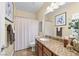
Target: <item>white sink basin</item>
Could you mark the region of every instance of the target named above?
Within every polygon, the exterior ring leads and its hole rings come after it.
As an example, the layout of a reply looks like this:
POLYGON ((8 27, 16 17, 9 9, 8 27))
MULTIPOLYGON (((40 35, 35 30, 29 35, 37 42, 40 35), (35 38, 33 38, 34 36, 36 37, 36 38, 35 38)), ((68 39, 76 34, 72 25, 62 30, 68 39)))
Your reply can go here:
POLYGON ((40 40, 44 41, 48 41, 50 39, 44 38, 40 38, 40 40))

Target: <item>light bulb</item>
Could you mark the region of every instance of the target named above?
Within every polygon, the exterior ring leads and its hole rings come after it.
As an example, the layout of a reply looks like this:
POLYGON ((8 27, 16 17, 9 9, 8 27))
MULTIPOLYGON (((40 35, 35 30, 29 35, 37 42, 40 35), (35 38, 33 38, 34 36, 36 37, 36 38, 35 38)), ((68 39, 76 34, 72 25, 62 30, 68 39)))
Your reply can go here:
POLYGON ((65 4, 67 2, 60 2, 58 3, 60 6, 65 4))
POLYGON ((59 8, 58 4, 55 3, 53 7, 53 9, 58 9, 59 8))
POLYGON ((47 9, 48 10, 51 8, 48 6, 47 9))
POLYGON ((51 7, 55 6, 54 5, 54 2, 52 2, 50 6, 51 7))

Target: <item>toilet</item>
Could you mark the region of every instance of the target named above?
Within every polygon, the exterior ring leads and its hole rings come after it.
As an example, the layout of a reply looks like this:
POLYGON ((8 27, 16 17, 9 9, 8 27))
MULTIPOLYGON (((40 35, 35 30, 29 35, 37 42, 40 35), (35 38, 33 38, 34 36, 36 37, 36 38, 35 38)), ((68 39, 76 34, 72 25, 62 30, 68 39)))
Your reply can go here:
POLYGON ((32 49, 32 51, 35 51, 35 42, 31 42, 30 45, 32 49))

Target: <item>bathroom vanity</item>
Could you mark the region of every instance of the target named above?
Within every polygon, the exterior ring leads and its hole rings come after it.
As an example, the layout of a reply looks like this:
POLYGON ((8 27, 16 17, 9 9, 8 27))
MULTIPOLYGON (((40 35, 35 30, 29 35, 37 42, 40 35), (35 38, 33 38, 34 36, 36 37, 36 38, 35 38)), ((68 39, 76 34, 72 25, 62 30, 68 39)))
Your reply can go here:
MULTIPOLYGON (((35 47, 36 55, 39 56, 79 56, 79 53, 77 51, 73 50, 72 51, 64 47, 63 42, 58 40, 56 40, 53 38, 54 39, 49 39, 48 37, 48 40, 39 40, 42 38, 37 38, 36 41, 35 47)), ((43 38, 43 39, 47 39, 47 38, 43 38)))
POLYGON ((39 56, 52 56, 53 55, 52 51, 51 51, 45 46, 40 42, 37 40, 36 41, 36 55, 39 56))

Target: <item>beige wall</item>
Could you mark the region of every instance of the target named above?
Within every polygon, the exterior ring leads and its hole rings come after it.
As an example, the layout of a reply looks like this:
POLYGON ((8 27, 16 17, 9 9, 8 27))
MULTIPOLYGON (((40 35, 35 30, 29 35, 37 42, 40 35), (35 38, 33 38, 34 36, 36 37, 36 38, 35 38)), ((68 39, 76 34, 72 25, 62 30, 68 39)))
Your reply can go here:
POLYGON ((36 14, 34 13, 29 12, 17 9, 16 10, 15 2, 14 5, 14 17, 18 16, 19 17, 23 17, 27 18, 36 19, 36 14))
POLYGON ((40 7, 40 11, 39 9, 36 13, 33 13, 21 10, 16 9, 15 2, 14 5, 14 16, 26 17, 27 18, 38 19, 38 20, 42 19, 48 5, 50 5, 50 2, 45 2, 41 8, 40 7))
POLYGON ((16 10, 14 14, 14 16, 24 17, 34 19, 36 19, 36 15, 32 13, 26 11, 20 10, 16 10))
POLYGON ((67 22, 66 26, 61 26, 59 27, 63 27, 63 33, 62 31, 64 37, 65 36, 69 36, 71 34, 71 30, 68 29, 68 24, 71 20, 72 19, 72 15, 76 13, 79 13, 79 3, 69 3, 71 4, 66 4, 68 5, 63 6, 56 10, 52 13, 50 14, 52 15, 48 16, 48 19, 53 21, 52 24, 53 24, 52 29, 53 27, 52 31, 53 29, 54 35, 52 36, 56 36, 56 28, 57 26, 55 24, 55 16, 62 13, 66 12, 67 16, 66 15, 67 19, 65 20, 67 20, 66 24, 67 22))
POLYGON ((36 16, 38 20, 43 22, 42 27, 42 32, 39 32, 39 35, 43 35, 45 30, 44 27, 44 19, 48 17, 45 17, 45 13, 47 8, 50 4, 52 2, 45 2, 38 12, 35 14, 38 16, 36 16))
POLYGON ((38 20, 43 20, 43 19, 45 16, 46 9, 50 4, 50 2, 45 2, 38 12, 35 14, 37 14, 36 18, 37 16, 38 20))

